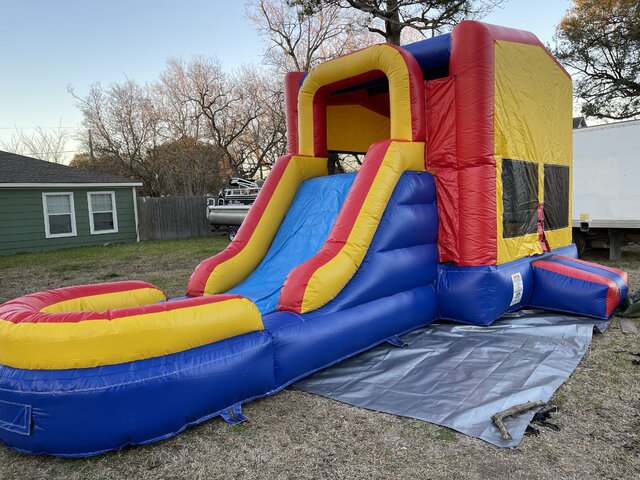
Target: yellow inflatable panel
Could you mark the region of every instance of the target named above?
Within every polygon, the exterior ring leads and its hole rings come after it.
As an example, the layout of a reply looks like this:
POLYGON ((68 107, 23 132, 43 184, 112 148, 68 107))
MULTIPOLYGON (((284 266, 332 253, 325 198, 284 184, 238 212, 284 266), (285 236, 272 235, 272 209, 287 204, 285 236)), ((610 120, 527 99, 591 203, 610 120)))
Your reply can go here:
MULTIPOLYGON (((544 165, 562 165, 572 167, 572 81, 558 66, 545 50, 539 46, 498 40, 495 45, 494 120, 496 166, 497 246, 497 263, 501 264, 530 255, 542 252, 538 234, 534 233, 507 239, 503 235, 503 209, 502 158, 538 163, 538 203, 544 203, 544 165)), ((571 244, 571 187, 569 187, 568 227, 545 232, 551 249, 571 244)))

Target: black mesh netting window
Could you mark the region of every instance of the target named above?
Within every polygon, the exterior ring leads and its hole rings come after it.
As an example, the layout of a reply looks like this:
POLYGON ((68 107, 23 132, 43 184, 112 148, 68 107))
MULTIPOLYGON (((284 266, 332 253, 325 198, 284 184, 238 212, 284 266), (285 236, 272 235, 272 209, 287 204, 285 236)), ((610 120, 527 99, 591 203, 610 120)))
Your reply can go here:
POLYGON ((570 172, 568 166, 554 165, 544 165, 544 225, 545 229, 550 230, 564 228, 569 226, 569 180, 570 172))
POLYGON ((538 184, 538 164, 531 162, 503 158, 502 165, 503 205, 504 209, 503 216, 503 238, 509 238, 516 237, 537 232, 538 184))

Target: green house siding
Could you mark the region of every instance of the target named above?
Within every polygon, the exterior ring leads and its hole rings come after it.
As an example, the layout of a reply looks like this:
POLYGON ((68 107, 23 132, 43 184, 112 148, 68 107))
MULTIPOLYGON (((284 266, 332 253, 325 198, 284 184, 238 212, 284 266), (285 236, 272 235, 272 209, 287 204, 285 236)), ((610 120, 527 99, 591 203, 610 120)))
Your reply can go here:
POLYGON ((29 251, 40 251, 58 248, 130 242, 136 241, 137 237, 132 187, 101 187, 97 185, 89 188, 48 188, 44 189, 32 188, 0 188, 0 255, 4 255, 29 251), (42 193, 73 193, 77 236, 70 237, 46 238, 42 193), (118 231, 114 233, 90 234, 89 208, 87 192, 114 192, 117 214, 118 231))

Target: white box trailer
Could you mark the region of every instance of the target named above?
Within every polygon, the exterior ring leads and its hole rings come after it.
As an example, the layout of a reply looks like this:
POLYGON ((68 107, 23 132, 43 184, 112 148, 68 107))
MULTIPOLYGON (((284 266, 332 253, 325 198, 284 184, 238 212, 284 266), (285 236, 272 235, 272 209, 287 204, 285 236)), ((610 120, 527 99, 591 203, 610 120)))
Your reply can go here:
POLYGON ((619 259, 621 245, 640 241, 640 120, 635 120, 575 129, 573 133, 573 156, 574 160, 573 177, 573 200, 572 204, 574 240, 581 251, 591 248, 610 248, 610 259, 619 259))

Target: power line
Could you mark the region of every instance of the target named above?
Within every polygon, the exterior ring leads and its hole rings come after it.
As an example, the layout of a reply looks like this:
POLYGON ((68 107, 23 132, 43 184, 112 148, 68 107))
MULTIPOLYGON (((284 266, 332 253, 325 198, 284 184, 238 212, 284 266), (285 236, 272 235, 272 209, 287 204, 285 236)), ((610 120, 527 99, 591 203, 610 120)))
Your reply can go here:
POLYGON ((67 126, 51 127, 47 127, 38 126, 34 127, 0 127, 0 130, 35 130, 39 129, 46 130, 50 130, 71 129, 78 129, 81 127, 73 126, 67 126))

